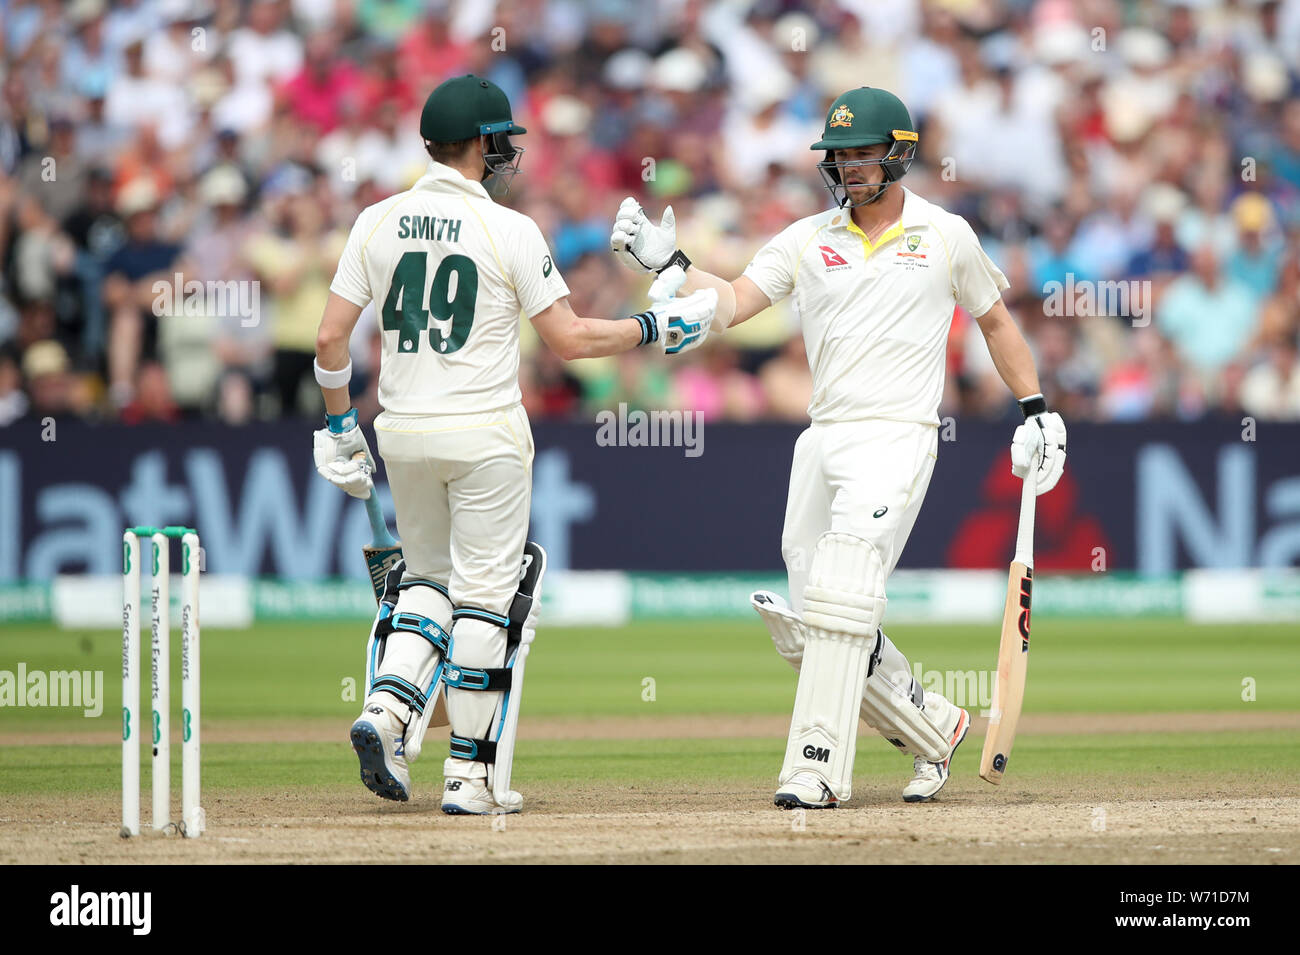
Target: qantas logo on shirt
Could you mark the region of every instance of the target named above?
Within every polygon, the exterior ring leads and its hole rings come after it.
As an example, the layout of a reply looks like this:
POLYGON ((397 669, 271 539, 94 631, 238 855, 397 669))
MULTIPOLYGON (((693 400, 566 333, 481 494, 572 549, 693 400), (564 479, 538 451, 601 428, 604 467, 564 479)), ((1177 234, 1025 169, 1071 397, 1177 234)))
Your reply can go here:
POLYGON ((837 268, 847 268, 851 266, 843 259, 841 255, 832 248, 828 246, 823 245, 818 247, 823 259, 827 271, 837 268))

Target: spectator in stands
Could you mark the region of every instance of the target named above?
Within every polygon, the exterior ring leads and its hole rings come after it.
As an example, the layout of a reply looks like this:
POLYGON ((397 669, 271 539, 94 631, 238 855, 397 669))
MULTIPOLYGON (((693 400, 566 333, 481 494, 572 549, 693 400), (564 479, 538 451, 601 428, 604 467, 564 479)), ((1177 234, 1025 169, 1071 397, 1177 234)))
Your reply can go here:
POLYGON ((174 290, 170 302, 175 303, 173 267, 180 252, 179 245, 161 238, 158 229, 159 194, 151 178, 138 178, 126 184, 117 199, 117 213, 126 223, 126 240, 105 262, 102 300, 109 319, 107 350, 109 398, 118 410, 130 403, 133 397, 138 366, 142 358, 153 358, 157 345, 157 320, 160 310, 159 292, 154 288, 155 281, 162 281, 174 290))
POLYGON ((49 121, 49 138, 43 149, 31 152, 19 166, 17 177, 23 193, 39 200, 42 207, 56 222, 65 219, 81 201, 86 185, 88 166, 75 149, 75 127, 70 117, 54 116, 49 121))
MULTIPOLYGON (((776 230, 825 206, 803 125, 824 115, 827 95, 861 82, 897 89, 922 130, 916 190, 967 216, 1012 282, 1011 300, 1035 347, 1059 359, 1051 390, 1076 418, 1191 416, 1266 405, 1264 391, 1289 387, 1288 356, 1300 331, 1300 101, 1290 94, 1300 73, 1300 3, 1072 4, 1054 0, 726 5, 688 0, 647 16, 632 2, 491 4, 406 0, 0 0, 0 337, 20 369, 32 345, 57 341, 69 366, 75 408, 101 394, 99 414, 126 407, 140 382, 154 390, 131 414, 167 418, 169 403, 236 422, 306 408, 293 397, 309 309, 333 232, 364 207, 408 186, 425 162, 412 115, 428 90, 446 77, 474 70, 508 88, 529 131, 524 171, 507 199, 540 223, 579 303, 639 306, 645 286, 602 266, 609 214, 626 193, 671 203, 699 234, 680 239, 738 271, 776 230), (185 243, 185 273, 224 274, 236 236, 262 284, 262 322, 156 321, 149 278, 174 276, 176 245, 185 243), (1044 284, 1123 277, 1147 282, 1158 312, 1152 329, 1073 316, 1054 328, 1041 314, 1044 284), (218 169, 239 174, 243 201, 212 205, 214 182, 235 196, 234 179, 218 169), (300 213, 292 195, 310 196, 315 213, 300 213), (168 378, 167 401, 158 386, 155 357, 168 378)), ((794 419, 803 414, 796 324, 788 308, 775 310, 726 335, 730 356, 663 369, 640 358, 576 365, 557 378, 542 351, 524 351, 522 374, 540 416, 569 414, 579 384, 584 405, 658 407, 674 399, 667 375, 683 370, 691 393, 726 415, 753 415, 753 401, 716 401, 741 369, 758 369, 762 415, 794 419)), ((946 414, 1000 416, 1008 410, 959 312, 952 328, 946 414)), ((373 402, 373 378, 358 370, 359 402, 373 402)))
POLYGON ((762 389, 754 376, 740 368, 737 351, 720 338, 708 343, 686 361, 676 363, 673 384, 679 408, 698 411, 705 421, 752 421, 760 417, 766 409, 762 389))
POLYGON ((75 413, 84 409, 78 407, 77 394, 77 384, 71 372, 68 357, 62 346, 53 340, 37 342, 29 347, 23 355, 22 374, 26 382, 30 402, 29 415, 37 419, 75 413))
POLYGON ((285 0, 253 0, 248 8, 248 23, 233 32, 229 38, 228 53, 233 64, 236 84, 274 85, 288 80, 301 70, 304 57, 304 42, 286 24, 285 0))
POLYGON ((180 419, 179 409, 172 398, 166 371, 157 361, 146 361, 138 367, 131 402, 122 409, 121 420, 127 424, 139 424, 149 422, 173 422, 180 419))
POLYGON ((1249 288, 1222 273, 1216 251, 1208 244, 1198 249, 1192 256, 1193 272, 1180 277, 1171 284, 1158 308, 1155 322, 1162 334, 1174 344, 1180 355, 1198 370, 1208 373, 1219 371, 1240 354, 1255 328, 1258 306, 1249 288))
POLYGON ((763 364, 758 376, 769 415, 778 420, 801 422, 808 420, 808 408, 812 395, 812 376, 808 366, 802 335, 793 335, 777 355, 763 364))
POLYGON ((183 146, 195 119, 182 86, 149 74, 144 66, 144 39, 135 39, 126 48, 124 55, 125 72, 111 83, 106 99, 104 111, 106 122, 138 131, 146 126, 155 127, 159 143, 168 150, 183 146))
POLYGON ((1283 243, 1276 231, 1275 217, 1269 201, 1258 193, 1245 193, 1232 204, 1231 213, 1236 229, 1236 246, 1226 259, 1224 274, 1245 286, 1258 298, 1264 299, 1276 285, 1282 257, 1283 243))
POLYGON ((538 348, 534 360, 521 366, 520 384, 524 407, 531 418, 565 419, 575 417, 581 408, 582 383, 570 370, 567 364, 561 360, 548 348, 538 348))
POLYGON ((1300 421, 1300 358, 1297 351, 1297 343, 1294 337, 1280 336, 1268 345, 1261 360, 1246 373, 1240 389, 1241 406, 1245 412, 1263 420, 1300 421))
MULTIPOLYGON (((308 39, 306 49, 306 61, 302 69, 284 84, 279 93, 291 114, 297 121, 315 129, 318 135, 327 135, 339 124, 343 100, 359 100, 362 85, 360 73, 355 66, 345 59, 338 58, 338 38, 333 30, 322 30, 308 39)), ((396 108, 388 103, 379 103, 378 108, 396 108)))
POLYGON ((24 417, 30 404, 22 385, 22 377, 16 350, 11 346, 0 346, 0 427, 5 427, 24 417))
POLYGON ((1191 259, 1178 241, 1175 230, 1175 225, 1186 199, 1179 190, 1162 183, 1148 191, 1148 210, 1155 229, 1149 243, 1141 243, 1129 260, 1126 271, 1129 277, 1146 278, 1161 281, 1187 271, 1191 259))
POLYGON ((261 280, 262 309, 271 316, 274 347, 272 382, 282 414, 303 414, 318 411, 319 390, 313 387, 313 366, 317 328, 347 234, 328 226, 315 198, 304 190, 288 197, 283 204, 283 231, 264 232, 251 238, 246 245, 245 263, 261 280))

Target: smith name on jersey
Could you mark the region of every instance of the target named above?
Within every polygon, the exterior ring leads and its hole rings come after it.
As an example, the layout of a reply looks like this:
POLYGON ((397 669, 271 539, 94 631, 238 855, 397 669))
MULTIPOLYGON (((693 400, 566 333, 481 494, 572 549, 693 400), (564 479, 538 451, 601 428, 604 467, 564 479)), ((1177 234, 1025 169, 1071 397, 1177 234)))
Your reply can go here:
POLYGON ((378 401, 389 414, 434 415, 480 413, 514 406, 521 398, 518 382, 520 314, 530 319, 569 293, 537 225, 529 217, 493 202, 482 185, 443 165, 431 162, 427 172, 408 190, 362 210, 351 232, 330 290, 359 306, 375 301, 383 340, 378 401))

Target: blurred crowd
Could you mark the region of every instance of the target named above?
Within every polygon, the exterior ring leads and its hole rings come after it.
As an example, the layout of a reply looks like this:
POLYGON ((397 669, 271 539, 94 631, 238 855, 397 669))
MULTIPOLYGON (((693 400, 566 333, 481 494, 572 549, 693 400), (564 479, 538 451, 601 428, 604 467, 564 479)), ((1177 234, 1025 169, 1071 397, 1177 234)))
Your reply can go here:
MULTIPOLYGON (((511 98, 527 152, 506 201, 542 226, 581 315, 621 317, 641 308, 648 282, 619 268, 607 248, 610 221, 623 195, 635 194, 653 215, 673 204, 682 245, 701 266, 733 278, 771 235, 830 204, 810 150, 834 95, 860 84, 890 88, 906 101, 920 132, 920 153, 904 184, 969 220, 1012 284, 1006 299, 1030 338, 1049 401, 1070 420, 1190 419, 1216 414, 1300 420, 1300 0, 821 0, 809 3, 672 0, 442 0, 0 0, 0 422, 62 414, 131 422, 206 417, 233 423, 321 411, 311 371, 315 332, 340 250, 359 209, 408 187, 428 165, 416 127, 424 96, 443 79, 471 71, 492 78, 511 98)), ((680 360, 642 349, 613 359, 561 363, 524 326, 521 386, 532 418, 583 418, 615 406, 699 408, 710 420, 802 420, 812 387, 795 314, 787 301, 680 360)), ((955 314, 942 415, 1015 414, 972 319, 955 314)), ((353 340, 356 401, 373 416, 379 331, 368 315, 353 340)))

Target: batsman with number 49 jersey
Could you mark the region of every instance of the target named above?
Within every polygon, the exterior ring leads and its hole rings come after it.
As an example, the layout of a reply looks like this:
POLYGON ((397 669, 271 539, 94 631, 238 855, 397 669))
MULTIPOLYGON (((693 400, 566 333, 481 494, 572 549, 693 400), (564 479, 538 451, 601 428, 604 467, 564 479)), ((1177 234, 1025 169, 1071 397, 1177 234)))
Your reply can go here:
POLYGON ((883 632, 887 582, 918 516, 936 461, 946 342, 955 306, 967 310, 982 330, 997 370, 1020 403, 1026 419, 1012 438, 1013 471, 1022 478, 1035 465, 1038 494, 1053 488, 1065 466, 1065 425, 1044 403, 1030 350, 1000 296, 1009 283, 981 248, 969 224, 901 186, 920 138, 903 103, 886 90, 862 87, 839 96, 828 109, 823 138, 810 148, 826 154, 817 167, 836 202, 835 208, 795 222, 762 247, 740 278, 730 282, 691 266, 677 243, 671 207, 656 227, 632 198, 622 203, 610 245, 625 264, 643 271, 685 266, 687 291, 714 289, 720 297, 713 328, 726 330, 790 295, 795 299, 813 379, 809 426, 795 445, 781 546, 788 573, 790 600, 762 590, 751 597, 780 654, 799 671, 792 723, 774 802, 784 808, 831 808, 850 797, 859 717, 913 760, 913 777, 902 792, 906 802, 932 799, 948 779, 950 760, 969 728, 969 713, 940 694, 923 690, 905 656, 883 632))
POLYGON ((408 761, 415 759, 443 693, 452 736, 444 768, 443 811, 453 815, 516 812, 523 799, 508 787, 525 660, 535 627, 546 554, 527 539, 534 446, 518 383, 520 314, 532 321, 543 341, 564 359, 608 355, 657 342, 669 353, 696 347, 714 314, 717 293, 706 291, 682 298, 662 297, 641 314, 609 322, 576 316, 538 226, 528 217, 495 203, 483 183, 508 190, 523 151, 510 140, 526 131, 514 123, 505 93, 485 79, 470 75, 446 81, 428 96, 419 127, 432 163, 412 188, 364 209, 355 223, 338 266, 317 339, 316 375, 326 400, 326 427, 314 433, 314 460, 320 474, 357 498, 371 495, 373 463, 349 396, 348 340, 364 306, 375 303, 382 337, 376 436, 394 499, 404 559, 388 573, 367 650, 367 696, 350 735, 365 785, 383 798, 406 801, 411 793, 408 761))

